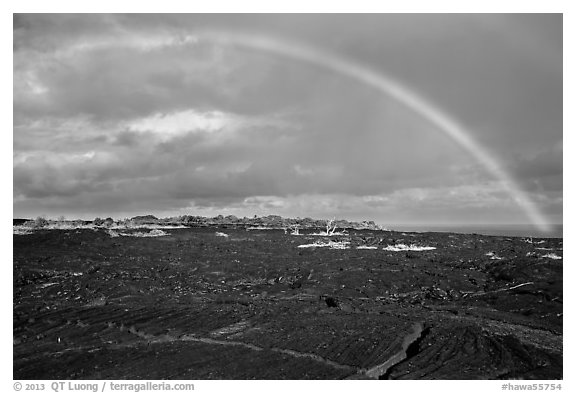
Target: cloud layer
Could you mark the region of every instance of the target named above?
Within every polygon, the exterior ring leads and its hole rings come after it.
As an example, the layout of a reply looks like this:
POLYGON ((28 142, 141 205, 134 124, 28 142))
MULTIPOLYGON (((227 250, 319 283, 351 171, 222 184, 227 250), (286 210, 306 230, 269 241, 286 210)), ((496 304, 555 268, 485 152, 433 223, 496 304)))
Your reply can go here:
POLYGON ((204 30, 250 31, 304 41, 393 75, 478 132, 474 137, 494 152, 552 221, 562 221, 562 128, 561 17, 487 16, 331 16, 95 15, 15 15, 14 26, 14 216, 59 215, 90 217, 94 215, 181 214, 228 212, 239 215, 268 214, 331 216, 387 222, 527 222, 522 212, 495 181, 459 147, 405 107, 358 83, 310 64, 204 38, 204 30))

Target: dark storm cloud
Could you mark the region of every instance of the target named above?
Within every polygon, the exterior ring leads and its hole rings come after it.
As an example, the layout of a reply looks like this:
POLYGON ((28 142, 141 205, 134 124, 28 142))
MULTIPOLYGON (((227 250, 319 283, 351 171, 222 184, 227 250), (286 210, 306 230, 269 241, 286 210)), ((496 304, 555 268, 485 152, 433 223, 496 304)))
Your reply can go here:
POLYGON ((485 145, 542 205, 558 203, 558 190, 562 190, 562 114, 561 17, 550 15, 137 15, 16 15, 14 22, 14 214, 85 212, 177 211, 186 207, 227 208, 240 212, 255 208, 269 208, 295 215, 313 206, 321 213, 369 214, 368 206, 401 217, 408 201, 440 216, 468 208, 496 216, 496 206, 509 206, 509 198, 496 188, 487 172, 457 145, 409 109, 374 90, 324 68, 271 53, 225 45, 200 38, 195 33, 206 30, 253 31, 288 38, 332 51, 397 79, 441 107, 475 132, 474 137, 485 145))
POLYGON ((528 189, 543 192, 554 192, 562 195, 563 185, 563 150, 561 142, 553 146, 544 148, 534 154, 522 156, 516 160, 512 169, 512 173, 525 184, 528 189))

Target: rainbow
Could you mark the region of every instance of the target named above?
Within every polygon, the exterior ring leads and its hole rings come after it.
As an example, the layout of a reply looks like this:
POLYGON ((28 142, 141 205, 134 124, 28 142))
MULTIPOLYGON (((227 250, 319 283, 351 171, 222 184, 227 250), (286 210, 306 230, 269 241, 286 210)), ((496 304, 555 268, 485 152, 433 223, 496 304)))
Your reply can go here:
MULTIPOLYGON (((243 31, 209 31, 203 30, 190 35, 186 32, 170 37, 161 37, 157 40, 144 40, 140 43, 138 38, 125 40, 117 39, 109 44, 123 45, 143 50, 149 50, 160 47, 193 45, 202 40, 252 49, 281 56, 319 66, 357 81, 378 91, 404 105, 433 125, 438 130, 453 140, 479 162, 491 176, 497 180, 506 192, 522 210, 537 229, 543 232, 549 232, 553 229, 542 213, 514 178, 506 171, 498 160, 486 150, 486 148, 473 138, 471 131, 440 109, 392 77, 346 58, 311 46, 268 35, 251 33, 243 31)), ((83 45, 73 50, 90 50, 99 45, 83 45)))
POLYGON ((448 136, 478 161, 488 173, 501 183, 503 188, 507 193, 525 213, 535 227, 544 232, 551 232, 551 226, 542 213, 514 178, 504 170, 498 160, 493 156, 478 142, 472 137, 472 132, 450 116, 399 82, 381 72, 376 72, 368 67, 337 55, 306 45, 266 35, 241 32, 212 32, 200 32, 199 37, 219 43, 243 47, 274 54, 309 63, 322 67, 355 80, 365 85, 375 89, 401 103, 432 124, 441 132, 448 136))

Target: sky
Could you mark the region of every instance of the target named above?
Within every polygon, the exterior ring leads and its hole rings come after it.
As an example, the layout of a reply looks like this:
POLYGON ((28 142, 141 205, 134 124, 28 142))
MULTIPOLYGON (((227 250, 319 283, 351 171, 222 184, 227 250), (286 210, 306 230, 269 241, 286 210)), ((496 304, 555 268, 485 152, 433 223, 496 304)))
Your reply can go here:
POLYGON ((15 14, 13 36, 13 217, 60 217, 89 219, 99 216, 122 218, 146 213, 158 216, 233 214, 239 216, 277 214, 281 216, 373 220, 381 224, 452 225, 532 224, 536 214, 549 224, 561 224, 563 194, 562 71, 562 16, 558 14, 138 14, 126 15, 15 14), (470 142, 467 148, 433 119, 436 113, 458 125, 458 133, 470 142), (385 81, 384 89, 373 82, 385 81))

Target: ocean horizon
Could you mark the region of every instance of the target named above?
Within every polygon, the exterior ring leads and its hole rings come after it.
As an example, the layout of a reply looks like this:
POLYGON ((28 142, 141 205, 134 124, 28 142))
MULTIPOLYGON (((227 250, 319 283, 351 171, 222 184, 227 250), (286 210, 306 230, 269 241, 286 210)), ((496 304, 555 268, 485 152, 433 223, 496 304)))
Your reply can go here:
POLYGON ((563 238, 563 224, 558 224, 552 225, 552 230, 549 232, 543 232, 531 225, 517 224, 487 225, 414 225, 403 224, 399 225, 391 225, 386 228, 396 231, 415 232, 444 232, 466 234, 477 234, 493 236, 527 237, 546 238, 563 238))

